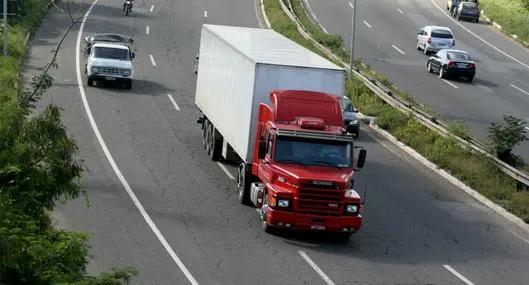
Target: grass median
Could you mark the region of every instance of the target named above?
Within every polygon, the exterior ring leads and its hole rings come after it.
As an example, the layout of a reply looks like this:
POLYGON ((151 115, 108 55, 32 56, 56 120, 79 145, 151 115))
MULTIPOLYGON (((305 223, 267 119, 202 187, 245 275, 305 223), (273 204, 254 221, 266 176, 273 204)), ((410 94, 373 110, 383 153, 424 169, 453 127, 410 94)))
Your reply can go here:
MULTIPOLYGON (((10 20, 8 28, 8 57, 0 57, 0 93, 1 103, 0 107, 4 107, 9 102, 16 102, 19 90, 21 77, 20 72, 23 65, 27 48, 26 37, 29 32, 33 32, 38 26, 47 13, 48 9, 49 0, 27 0, 23 1, 19 1, 20 8, 20 14, 10 20)), ((3 49, 3 43, 0 43, 0 49, 3 49)))
POLYGON ((519 41, 525 42, 529 42, 529 0, 480 0, 480 5, 486 16, 492 21, 496 22, 502 26, 502 31, 509 35, 509 36, 513 34, 517 35, 519 41))
MULTIPOLYGON (((451 139, 443 137, 423 126, 410 115, 405 114, 393 108, 371 92, 359 79, 355 78, 346 81, 346 96, 350 97, 355 104, 363 113, 377 117, 377 123, 380 128, 384 129, 434 163, 482 194, 521 218, 527 223, 529 219, 529 192, 517 192, 516 187, 516 181, 499 170, 491 159, 470 152, 460 147, 451 139)), ((317 49, 314 45, 302 37, 297 30, 296 26, 283 11, 278 0, 264 0, 266 14, 274 30, 312 50, 317 49)), ((325 37, 340 37, 333 35, 326 35, 319 26, 312 24, 302 8, 300 0, 291 0, 292 7, 304 25, 307 25, 306 29, 315 35, 315 39, 322 44, 328 41, 325 37)), ((328 47, 334 51, 343 49, 343 39, 341 45, 335 44, 328 47)), ((454 131, 465 132, 464 128, 454 125, 454 131)), ((335 43, 334 39, 329 42, 335 43)))

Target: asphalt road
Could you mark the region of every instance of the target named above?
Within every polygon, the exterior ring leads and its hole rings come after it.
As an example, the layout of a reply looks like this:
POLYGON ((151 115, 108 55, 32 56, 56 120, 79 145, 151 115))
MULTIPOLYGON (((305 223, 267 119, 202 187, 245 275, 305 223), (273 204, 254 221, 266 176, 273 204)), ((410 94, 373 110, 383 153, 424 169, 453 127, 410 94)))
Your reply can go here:
MULTIPOLYGON (((208 23, 249 26, 259 26, 253 2, 240 0, 206 1, 137 1, 132 15, 128 18, 121 14, 119 1, 97 2, 88 18, 83 35, 101 32, 118 32, 135 37, 135 60, 136 80, 131 91, 110 86, 88 87, 82 77, 82 95, 77 83, 75 48, 79 26, 75 27, 65 42, 58 59, 59 69, 52 73, 57 83, 43 102, 53 102, 64 107, 64 122, 79 143, 80 153, 88 169, 83 179, 92 204, 88 209, 82 199, 61 207, 55 212, 61 227, 92 232, 93 254, 97 257, 91 265, 91 273, 116 265, 134 265, 142 274, 132 284, 263 284, 264 279, 277 284, 469 284, 464 277, 477 284, 522 284, 528 277, 529 238, 522 234, 512 234, 515 229, 436 175, 366 129, 362 131, 359 142, 368 149, 368 164, 358 175, 358 192, 369 191, 365 226, 346 244, 338 244, 321 237, 309 238, 302 234, 277 236, 265 234, 260 227, 255 210, 238 205, 233 178, 236 169, 229 165, 218 165, 210 161, 201 146, 201 130, 195 122, 193 60, 197 50, 200 26, 206 13, 208 23), (82 100, 84 95, 102 137, 96 137, 82 100), (111 164, 101 146, 101 138, 114 160, 111 164), (123 176, 121 182, 115 174, 117 167, 123 176), (128 194, 133 192, 138 199, 135 204, 128 194), (130 190, 121 184, 125 180, 130 190)), ((33 41, 28 64, 28 76, 46 62, 54 48, 53 44, 67 23, 67 17, 55 12, 48 17, 33 41)))
MULTIPOLYGON (((388 0, 366 1, 359 0, 356 20, 357 26, 355 38, 355 56, 371 66, 380 73, 386 76, 399 87, 442 114, 445 119, 453 121, 464 121, 476 137, 483 140, 487 139, 489 122, 503 122, 503 114, 516 116, 529 121, 529 80, 529 53, 527 49, 484 23, 459 22, 446 15, 446 0, 388 0), (416 36, 420 27, 425 25, 435 25, 448 26, 453 30, 456 40, 455 48, 465 50, 473 57, 477 65, 477 73, 472 84, 460 80, 442 80, 426 71, 426 62, 428 57, 416 49, 416 36)), ((342 34, 347 47, 350 46, 352 19, 352 0, 307 0, 316 16, 328 32, 342 34)), ((516 148, 516 152, 529 162, 529 142, 524 142, 520 147, 516 148)))

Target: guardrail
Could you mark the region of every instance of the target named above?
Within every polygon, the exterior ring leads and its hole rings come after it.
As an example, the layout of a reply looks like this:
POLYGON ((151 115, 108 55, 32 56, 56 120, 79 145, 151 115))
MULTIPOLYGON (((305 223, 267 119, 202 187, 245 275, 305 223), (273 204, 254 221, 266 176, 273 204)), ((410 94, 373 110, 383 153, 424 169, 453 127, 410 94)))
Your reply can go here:
MULTIPOLYGON (((354 75, 361 79, 364 84, 377 96, 383 100, 388 104, 402 112, 412 114, 416 120, 426 127, 446 137, 453 138, 461 146, 472 151, 477 152, 493 160, 498 168, 518 182, 519 185, 524 185, 529 188, 529 174, 521 171, 507 164, 485 150, 485 145, 477 140, 473 138, 465 140, 455 135, 448 131, 448 125, 444 122, 433 116, 415 107, 405 99, 401 98, 390 89, 375 79, 366 74, 362 71, 353 66, 352 70, 354 75)), ((339 62, 349 69, 349 65, 336 55, 328 48, 313 39, 310 33, 300 22, 295 14, 292 10, 291 0, 287 0, 289 7, 284 4, 282 0, 278 0, 284 12, 296 25, 298 30, 303 37, 315 45, 328 56, 339 62)))

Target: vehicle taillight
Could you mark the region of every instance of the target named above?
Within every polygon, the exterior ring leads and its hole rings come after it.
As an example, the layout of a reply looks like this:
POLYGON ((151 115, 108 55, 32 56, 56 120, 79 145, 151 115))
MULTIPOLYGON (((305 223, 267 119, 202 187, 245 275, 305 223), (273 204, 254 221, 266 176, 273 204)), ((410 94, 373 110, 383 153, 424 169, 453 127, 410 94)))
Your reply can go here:
POLYGON ((468 67, 471 69, 475 69, 475 64, 470 63, 469 65, 468 63, 468 67))
POLYGON ((427 43, 431 44, 431 37, 428 37, 427 39, 427 43))
POLYGON ((450 66, 456 66, 456 63, 454 62, 449 61, 447 65, 450 66))

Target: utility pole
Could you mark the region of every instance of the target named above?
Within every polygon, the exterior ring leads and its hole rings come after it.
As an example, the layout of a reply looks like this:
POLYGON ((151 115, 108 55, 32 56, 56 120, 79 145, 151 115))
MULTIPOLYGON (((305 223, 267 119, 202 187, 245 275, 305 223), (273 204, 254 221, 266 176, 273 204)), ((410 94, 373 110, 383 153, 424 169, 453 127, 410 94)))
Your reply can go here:
POLYGON ((3 54, 5 58, 7 56, 8 38, 8 23, 7 19, 8 11, 8 0, 3 0, 3 24, 4 22, 3 31, 3 54))
POLYGON ((354 55, 354 48, 355 30, 356 26, 355 23, 356 17, 357 5, 356 0, 353 0, 353 4, 352 7, 353 11, 352 18, 352 26, 350 46, 350 57, 349 61, 350 71, 350 76, 352 76, 353 63, 354 55))

